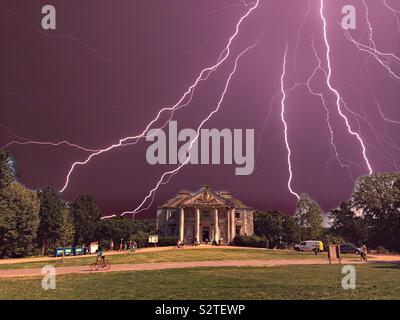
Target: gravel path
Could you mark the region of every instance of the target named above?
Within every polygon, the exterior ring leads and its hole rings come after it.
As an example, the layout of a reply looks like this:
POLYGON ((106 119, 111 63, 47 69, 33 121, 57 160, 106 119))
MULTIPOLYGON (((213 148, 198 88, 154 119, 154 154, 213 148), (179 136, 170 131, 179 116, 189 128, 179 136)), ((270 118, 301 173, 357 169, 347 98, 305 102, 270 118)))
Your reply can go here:
MULTIPOLYGON (((233 260, 211 261, 172 262, 149 263, 133 264, 122 264, 112 265, 110 271, 91 271, 89 266, 56 267, 56 271, 57 275, 70 274, 117 272, 126 271, 163 270, 166 269, 177 269, 201 267, 270 267, 296 265, 327 265, 328 261, 325 259, 281 259, 273 260, 233 260)), ((16 269, 0 270, 0 278, 29 277, 42 276, 42 270, 38 268, 39 269, 16 269)), ((381 262, 379 259, 374 259, 373 263, 379 262, 384 263, 399 263, 397 256, 395 261, 392 256, 391 258, 387 256, 381 262)), ((341 264, 353 264, 366 263, 355 260, 343 260, 341 264)))
MULTIPOLYGON (((314 259, 279 259, 231 260, 209 261, 173 262, 144 263, 134 264, 120 264, 112 265, 110 270, 106 271, 91 271, 89 265, 80 266, 56 267, 56 271, 57 275, 70 274, 129 271, 157 270, 170 269, 177 269, 201 267, 268 267, 298 265, 324 265, 328 264, 327 258, 314 259)), ((31 268, 29 269, 8 269, 0 270, 0 278, 29 277, 42 276, 42 268, 31 268)), ((400 255, 374 255, 368 263, 385 263, 400 264, 400 255)), ((54 260, 54 258, 43 257, 39 258, 10 259, 0 260, 0 264, 9 263, 21 263, 54 260)), ((136 254, 139 253, 172 250, 177 250, 173 247, 165 247, 161 248, 147 248, 138 250, 136 254)), ((355 259, 348 259, 344 258, 341 264, 354 264, 365 263, 355 259)), ((215 247, 217 248, 244 249, 241 247, 215 247)), ((107 252, 107 255, 121 254, 121 252, 107 252)), ((197 249, 202 247, 188 247, 183 250, 197 249)), ((66 257, 66 259, 72 259, 80 257, 66 257)))

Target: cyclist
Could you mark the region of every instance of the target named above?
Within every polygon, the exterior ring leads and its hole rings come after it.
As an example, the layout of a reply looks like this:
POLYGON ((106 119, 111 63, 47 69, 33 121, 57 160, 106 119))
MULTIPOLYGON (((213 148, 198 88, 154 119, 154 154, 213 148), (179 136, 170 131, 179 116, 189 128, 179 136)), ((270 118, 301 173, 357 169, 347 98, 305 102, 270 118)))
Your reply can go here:
POLYGON ((105 263, 105 256, 103 254, 103 249, 101 243, 98 247, 97 253, 97 257, 96 262, 99 262, 100 259, 102 263, 105 263))

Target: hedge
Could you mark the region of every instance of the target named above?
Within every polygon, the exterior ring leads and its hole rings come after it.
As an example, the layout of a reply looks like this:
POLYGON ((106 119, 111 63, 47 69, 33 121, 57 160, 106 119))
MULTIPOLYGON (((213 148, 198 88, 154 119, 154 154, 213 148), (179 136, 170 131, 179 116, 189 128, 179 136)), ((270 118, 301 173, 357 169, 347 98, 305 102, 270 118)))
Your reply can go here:
MULTIPOLYGON (((178 237, 159 237, 157 246, 175 246, 178 240, 178 237)), ((139 248, 155 246, 152 244, 148 243, 148 236, 142 237, 144 236, 138 236, 136 237, 134 236, 130 239, 133 240, 137 243, 137 247, 139 248)))
POLYGON ((159 237, 158 247, 159 246, 175 246, 177 244, 178 238, 179 237, 159 237))
POLYGON ((254 236, 236 236, 233 241, 235 245, 239 246, 250 247, 260 247, 265 248, 269 245, 269 241, 265 237, 261 237, 253 235, 254 236))

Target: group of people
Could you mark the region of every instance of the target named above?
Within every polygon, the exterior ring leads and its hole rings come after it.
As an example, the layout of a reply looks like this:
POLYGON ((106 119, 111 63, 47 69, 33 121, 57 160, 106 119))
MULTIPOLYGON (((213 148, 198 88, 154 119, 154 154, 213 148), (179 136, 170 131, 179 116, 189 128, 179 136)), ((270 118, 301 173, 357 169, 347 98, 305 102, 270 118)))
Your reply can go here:
MULTIPOLYGON (((134 241, 129 241, 127 244, 126 241, 123 245, 122 241, 119 246, 119 250, 117 251, 127 250, 128 248, 131 252, 135 252, 137 248, 137 243, 134 241)), ((103 247, 101 243, 101 241, 98 246, 98 248, 96 252, 97 255, 96 260, 97 264, 100 260, 103 263, 105 263, 105 257, 103 247)), ((112 239, 110 242, 110 251, 113 251, 114 249, 114 243, 112 239)))
MULTIPOLYGON (((126 242, 121 241, 118 248, 118 251, 124 251, 129 250, 133 252, 135 252, 137 248, 137 243, 133 240, 128 241, 130 242, 124 241, 126 242)), ((114 251, 115 250, 115 246, 113 241, 111 238, 110 243, 110 251, 114 251)))
MULTIPOLYGON (((183 247, 185 245, 185 241, 178 240, 176 244, 176 247, 179 248, 183 247)), ((214 245, 221 245, 223 239, 221 236, 221 239, 217 241, 214 240, 212 243, 214 245)), ((191 244, 195 245, 193 246, 200 245, 200 242, 196 239, 198 238, 194 238, 193 243, 191 244)), ((209 240, 207 239, 205 239, 204 243, 207 245, 209 242, 209 240)))

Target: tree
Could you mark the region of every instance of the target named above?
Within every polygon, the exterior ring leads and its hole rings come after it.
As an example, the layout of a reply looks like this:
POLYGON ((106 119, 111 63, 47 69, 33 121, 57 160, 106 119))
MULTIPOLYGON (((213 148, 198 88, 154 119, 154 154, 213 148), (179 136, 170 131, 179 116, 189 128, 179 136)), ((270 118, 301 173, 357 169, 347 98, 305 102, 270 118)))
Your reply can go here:
POLYGON ((323 235, 323 231, 322 222, 323 224, 322 211, 318 204, 307 195, 302 195, 297 205, 295 214, 295 218, 297 222, 301 229, 300 231, 302 240, 318 239, 323 235))
POLYGON ((330 218, 331 222, 330 232, 332 235, 339 236, 345 239, 347 241, 359 245, 367 241, 368 237, 368 229, 366 224, 360 212, 357 214, 352 201, 345 201, 340 204, 339 208, 331 210, 329 218, 330 218))
POLYGON ((269 241, 271 246, 274 247, 278 245, 282 241, 291 244, 295 243, 299 241, 299 229, 293 217, 291 217, 276 210, 270 210, 263 212, 256 212, 254 219, 254 229, 256 234, 260 236, 265 236, 269 241))
POLYGON ((75 231, 74 224, 74 220, 70 209, 68 206, 64 205, 62 209, 62 222, 60 230, 60 237, 57 243, 55 244, 58 246, 64 246, 73 245, 74 241, 75 231))
POLYGON ((14 181, 15 181, 16 174, 16 170, 15 161, 10 157, 8 153, 3 150, 0 149, 0 189, 4 188, 8 186, 14 181))
POLYGON ((28 189, 16 182, 12 182, 7 187, 0 189, 0 257, 17 257, 31 255, 34 251, 37 232, 39 221, 39 211, 40 203, 35 192, 28 189))
POLYGON ((40 221, 38 231, 38 242, 41 248, 41 253, 43 256, 48 248, 54 248, 55 244, 60 241, 64 219, 64 204, 59 193, 55 191, 52 188, 48 187, 37 192, 40 203, 40 221))
POLYGON ((88 195, 81 195, 70 204, 70 208, 72 215, 74 219, 75 235, 74 239, 75 245, 82 244, 88 244, 92 241, 96 240, 95 237, 96 229, 98 225, 97 224, 100 220, 100 211, 92 197, 88 195))
POLYGON ((296 244, 300 242, 301 240, 301 230, 294 217, 286 215, 284 216, 283 227, 284 241, 285 241, 289 244, 296 244))
POLYGON ((123 239, 128 241, 132 239, 148 237, 151 233, 152 234, 156 233, 155 222, 154 220, 134 220, 128 219, 121 217, 117 217, 108 219, 104 220, 101 220, 98 224, 96 235, 99 240, 104 240, 107 245, 110 240, 113 240, 114 244, 119 244, 122 238, 123 239))
POLYGON ((260 236, 264 236, 268 239, 271 246, 274 247, 279 244, 279 240, 282 239, 283 227, 282 228, 283 219, 282 215, 279 211, 273 210, 262 212, 256 212, 254 219, 254 225, 255 233, 260 236))
POLYGON ((352 197, 352 201, 354 208, 362 213, 363 220, 368 225, 369 233, 369 244, 373 246, 383 246, 388 249, 396 250, 400 250, 400 185, 400 173, 380 173, 362 177, 357 183, 352 197))

